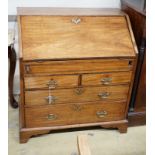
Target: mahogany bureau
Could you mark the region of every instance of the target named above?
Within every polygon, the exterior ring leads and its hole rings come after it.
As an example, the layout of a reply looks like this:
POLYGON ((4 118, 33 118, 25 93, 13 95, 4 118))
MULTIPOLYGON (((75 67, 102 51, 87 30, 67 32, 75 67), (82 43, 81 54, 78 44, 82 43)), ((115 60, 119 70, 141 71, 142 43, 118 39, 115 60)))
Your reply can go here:
POLYGON ((106 128, 118 128, 121 133, 127 132, 127 114, 134 76, 137 59, 137 50, 130 23, 128 16, 119 10, 99 9, 82 9, 38 8, 18 8, 18 13, 20 52, 20 79, 21 91, 20 114, 20 143, 26 142, 30 137, 41 134, 48 133, 52 130, 80 127, 93 126, 100 126, 106 128))

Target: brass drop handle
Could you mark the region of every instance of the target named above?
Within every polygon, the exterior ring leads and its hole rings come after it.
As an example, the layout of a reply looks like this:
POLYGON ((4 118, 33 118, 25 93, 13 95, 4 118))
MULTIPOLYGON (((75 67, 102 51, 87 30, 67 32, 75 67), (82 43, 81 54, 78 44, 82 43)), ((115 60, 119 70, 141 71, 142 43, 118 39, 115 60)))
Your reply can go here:
POLYGON ((107 85, 111 83, 112 82, 112 78, 108 77, 104 78, 102 78, 101 81, 102 84, 107 85))
POLYGON ((48 104, 54 104, 56 99, 58 99, 56 97, 52 96, 48 96, 44 98, 48 101, 48 104))
POLYGON ((73 22, 71 23, 78 24, 81 22, 81 19, 78 17, 73 18, 71 21, 73 22))
POLYGON ((58 82, 52 79, 49 81, 48 82, 46 85, 50 88, 48 89, 53 89, 57 87, 58 84, 56 83, 58 82))
POLYGON ((97 111, 96 114, 99 118, 103 118, 104 117, 108 114, 107 111, 97 111))
POLYGON ((98 95, 101 99, 105 99, 109 97, 110 93, 108 92, 102 92, 104 93, 99 93, 98 95))
POLYGON ((52 114, 48 114, 46 118, 49 120, 56 120, 57 119, 57 115, 52 114))

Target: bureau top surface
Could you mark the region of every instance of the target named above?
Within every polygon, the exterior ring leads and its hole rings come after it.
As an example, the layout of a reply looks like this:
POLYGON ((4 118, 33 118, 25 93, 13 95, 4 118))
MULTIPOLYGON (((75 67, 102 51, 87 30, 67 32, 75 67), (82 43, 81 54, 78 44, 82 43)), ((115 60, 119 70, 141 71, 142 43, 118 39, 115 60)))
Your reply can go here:
POLYGON ((91 11, 87 9, 81 11, 81 13, 79 9, 72 9, 70 10, 66 9, 66 11, 59 9, 55 9, 49 13, 49 11, 45 12, 46 11, 40 11, 40 15, 38 10, 30 9, 29 12, 27 8, 25 9, 18 9, 19 20, 20 44, 21 56, 24 60, 57 59, 72 59, 91 58, 114 57, 135 57, 135 51, 133 39, 131 33, 129 29, 130 27, 125 15, 118 11, 111 11, 107 10, 102 11, 101 9, 91 11))

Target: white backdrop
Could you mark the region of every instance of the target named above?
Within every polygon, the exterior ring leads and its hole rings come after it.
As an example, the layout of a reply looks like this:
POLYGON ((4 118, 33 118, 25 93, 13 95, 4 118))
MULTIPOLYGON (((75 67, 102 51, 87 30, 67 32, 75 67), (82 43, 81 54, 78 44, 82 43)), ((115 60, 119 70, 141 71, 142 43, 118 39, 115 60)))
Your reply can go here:
POLYGON ((8 0, 8 12, 9 16, 10 14, 12 15, 16 14, 16 7, 79 7, 94 8, 92 7, 99 8, 105 7, 108 8, 119 8, 120 6, 120 0, 8 0))

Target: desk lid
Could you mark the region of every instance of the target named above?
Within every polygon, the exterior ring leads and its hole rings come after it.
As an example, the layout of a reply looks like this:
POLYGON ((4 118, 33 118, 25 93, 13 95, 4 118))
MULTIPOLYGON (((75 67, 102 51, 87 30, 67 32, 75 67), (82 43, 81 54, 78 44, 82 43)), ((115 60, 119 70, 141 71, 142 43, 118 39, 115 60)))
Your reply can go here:
POLYGON ((32 12, 30 12, 27 7, 25 12, 24 9, 18 9, 21 11, 18 12, 19 16, 18 20, 19 24, 20 44, 21 56, 25 60, 31 60, 54 59, 72 59, 91 58, 114 57, 134 57, 136 54, 136 48, 134 39, 127 18, 123 13, 118 10, 112 11, 108 10, 94 9, 81 9, 81 13, 79 9, 58 9, 58 11, 50 9, 51 12, 48 11, 46 16, 45 11, 41 11, 41 16, 38 11, 31 8, 32 12))

